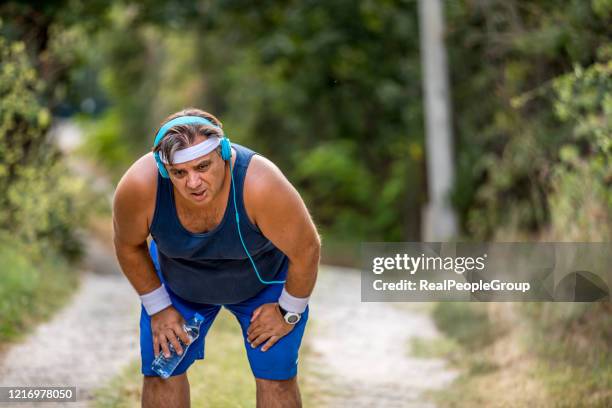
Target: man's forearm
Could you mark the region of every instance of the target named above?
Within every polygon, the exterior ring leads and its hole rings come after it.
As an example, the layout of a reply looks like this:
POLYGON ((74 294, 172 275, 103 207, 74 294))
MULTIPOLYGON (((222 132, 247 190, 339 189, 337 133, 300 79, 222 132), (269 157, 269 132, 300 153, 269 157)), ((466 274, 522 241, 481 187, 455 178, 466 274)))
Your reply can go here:
POLYGON ((161 286, 161 282, 156 274, 154 266, 148 251, 146 241, 142 245, 134 247, 126 246, 115 243, 115 248, 118 261, 124 274, 139 295, 144 295, 153 291, 161 286))
POLYGON ((300 298, 306 298, 310 296, 314 288, 317 276, 320 256, 320 247, 314 244, 298 256, 293 258, 289 258, 289 264, 285 288, 292 296, 300 298))

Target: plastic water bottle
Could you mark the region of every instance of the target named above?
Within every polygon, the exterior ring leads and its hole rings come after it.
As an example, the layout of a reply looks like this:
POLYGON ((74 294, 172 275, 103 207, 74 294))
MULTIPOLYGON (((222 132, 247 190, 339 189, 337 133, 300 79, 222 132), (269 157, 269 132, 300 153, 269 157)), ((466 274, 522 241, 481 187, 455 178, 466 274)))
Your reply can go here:
POLYGON ((186 354, 187 350, 194 341, 199 337, 201 324, 204 320, 203 316, 195 312, 195 314, 183 327, 190 340, 189 345, 185 345, 182 341, 178 340, 183 348, 183 352, 180 356, 175 350, 172 343, 168 343, 170 353, 170 357, 166 358, 162 352, 155 359, 152 364, 152 369, 164 379, 169 378, 186 354))

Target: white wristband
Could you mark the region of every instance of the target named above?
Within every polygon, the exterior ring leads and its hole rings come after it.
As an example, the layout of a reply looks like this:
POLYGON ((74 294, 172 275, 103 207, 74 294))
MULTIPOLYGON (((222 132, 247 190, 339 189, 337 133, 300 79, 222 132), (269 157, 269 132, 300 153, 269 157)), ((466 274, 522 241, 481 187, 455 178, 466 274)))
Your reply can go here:
POLYGON ((163 284, 161 286, 153 291, 141 296, 140 297, 143 305, 148 315, 151 316, 160 311, 164 309, 172 304, 168 293, 163 284))
POLYGON ((292 295, 288 293, 284 286, 278 301, 279 306, 285 310, 291 312, 300 314, 304 312, 308 304, 309 297, 303 298, 299 298, 292 295))

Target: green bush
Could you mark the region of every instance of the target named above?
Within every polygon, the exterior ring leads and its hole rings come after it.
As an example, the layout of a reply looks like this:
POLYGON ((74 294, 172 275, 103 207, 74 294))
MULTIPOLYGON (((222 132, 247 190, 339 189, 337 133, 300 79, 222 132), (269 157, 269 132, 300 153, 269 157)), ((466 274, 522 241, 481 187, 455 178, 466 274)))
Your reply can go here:
POLYGON ((18 242, 4 234, 0 238, 0 259, 2 259, 2 268, 0 268, 0 343, 17 339, 33 328, 36 321, 49 317, 57 308, 66 302, 68 295, 77 286, 77 276, 63 258, 51 250, 43 253, 35 248, 18 242))
POLYGON ((594 64, 586 69, 576 67, 574 72, 562 76, 556 79, 553 84, 556 97, 555 109, 560 120, 571 123, 573 130, 573 143, 564 144, 559 150, 560 161, 552 167, 550 203, 551 221, 551 234, 554 239, 573 241, 597 241, 608 242, 612 237, 612 124, 609 119, 612 115, 612 60, 604 64, 594 64))
POLYGON ((450 337, 468 350, 478 349, 490 345, 500 334, 501 328, 497 328, 494 323, 489 318, 486 304, 478 303, 456 302, 438 302, 434 308, 433 315, 436 325, 450 337))
POLYGON ((75 228, 85 223, 89 197, 82 181, 70 175, 58 150, 47 137, 47 130, 50 124, 50 115, 48 110, 40 104, 39 97, 43 87, 28 59, 24 44, 20 42, 10 42, 0 35, 0 58, 2 62, 0 70, 0 192, 0 229, 11 233, 14 238, 43 249, 49 245, 70 258, 76 258, 80 252, 80 247, 74 234, 75 228))
POLYGON ((80 150, 86 155, 103 164, 105 169, 109 172, 112 179, 118 182, 123 173, 128 166, 133 158, 129 145, 124 138, 120 113, 117 109, 109 109, 99 118, 95 120, 81 120, 81 126, 85 129, 86 138, 80 150))
POLYGON ((567 2, 551 0, 541 2, 492 0, 488 2, 448 2, 446 10, 455 126, 458 138, 458 176, 453 200, 461 213, 465 231, 476 239, 532 239, 546 230, 557 240, 600 240, 610 236, 604 225, 610 223, 610 160, 610 88, 612 83, 609 66, 612 54, 608 39, 612 34, 610 22, 611 5, 609 1, 581 1, 567 2), (581 209, 579 219, 573 219, 576 207, 581 209))

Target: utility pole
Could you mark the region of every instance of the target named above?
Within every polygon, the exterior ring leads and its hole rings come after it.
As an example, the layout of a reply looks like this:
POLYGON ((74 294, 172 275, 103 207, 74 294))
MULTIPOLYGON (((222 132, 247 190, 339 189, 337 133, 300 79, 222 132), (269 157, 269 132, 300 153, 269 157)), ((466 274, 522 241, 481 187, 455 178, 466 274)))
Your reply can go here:
POLYGON ((426 128, 426 150, 429 202, 424 209, 422 231, 423 241, 445 241, 457 236, 457 223, 456 216, 450 202, 449 194, 454 183, 454 166, 449 84, 446 51, 443 38, 444 30, 444 24, 441 0, 419 0, 419 11, 420 41, 425 102, 426 128))

